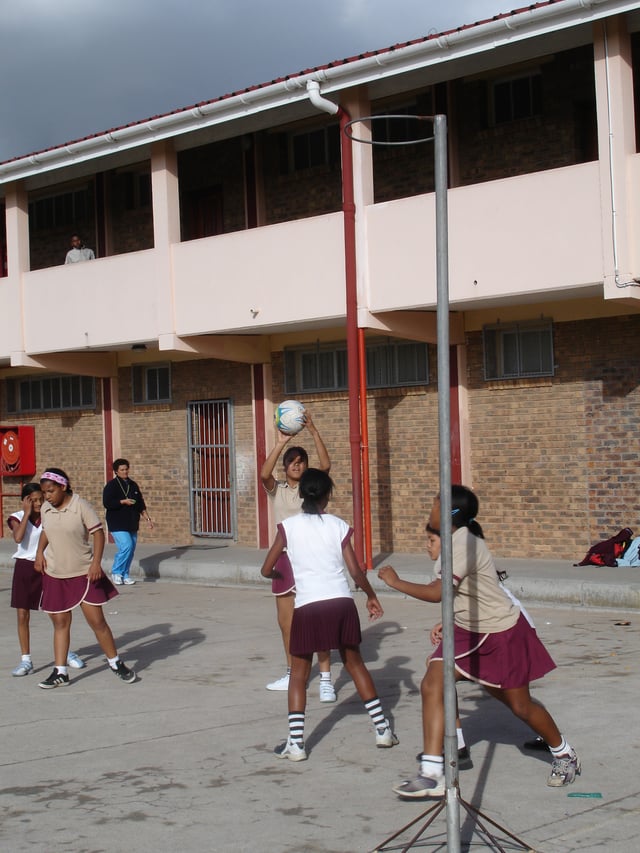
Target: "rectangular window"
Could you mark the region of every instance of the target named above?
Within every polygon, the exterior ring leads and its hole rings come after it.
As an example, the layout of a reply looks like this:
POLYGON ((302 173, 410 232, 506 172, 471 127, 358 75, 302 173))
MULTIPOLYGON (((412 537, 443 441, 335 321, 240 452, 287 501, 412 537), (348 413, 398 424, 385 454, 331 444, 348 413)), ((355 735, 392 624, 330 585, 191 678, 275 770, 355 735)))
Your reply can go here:
POLYGON ((89 189, 79 189, 49 197, 37 199, 29 203, 29 226, 32 231, 48 230, 57 227, 72 227, 87 220, 89 209, 89 189))
POLYGON ((485 326, 483 331, 484 364, 485 380, 542 376, 552 376, 554 372, 553 345, 553 328, 551 320, 542 320, 531 323, 485 326))
POLYGON ((307 170, 320 166, 334 166, 340 163, 340 133, 338 124, 313 130, 297 133, 281 134, 278 143, 278 153, 280 173, 284 175, 307 170))
MULTIPOLYGON (((318 344, 314 347, 289 348, 285 350, 285 392, 291 393, 346 390, 348 386, 346 343, 334 344, 318 344)), ((390 340, 372 339, 366 343, 367 388, 379 388, 428 384, 429 380, 427 344, 390 340)))
POLYGON ((156 365, 136 365, 132 367, 132 377, 133 399, 134 404, 164 403, 171 401, 171 367, 169 363, 156 365))
POLYGON ((540 72, 495 81, 492 86, 493 123, 496 125, 531 117, 542 113, 542 76, 540 72))
POLYGON ((14 413, 61 411, 85 409, 94 409, 96 404, 95 379, 90 377, 64 375, 41 378, 29 377, 7 380, 7 411, 14 413))

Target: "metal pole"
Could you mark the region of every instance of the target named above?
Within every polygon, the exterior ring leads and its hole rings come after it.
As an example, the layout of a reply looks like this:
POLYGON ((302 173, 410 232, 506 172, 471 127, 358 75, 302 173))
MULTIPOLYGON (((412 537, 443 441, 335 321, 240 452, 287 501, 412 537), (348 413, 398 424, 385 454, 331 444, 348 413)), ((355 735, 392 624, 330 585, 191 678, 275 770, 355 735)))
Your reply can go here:
POLYGON ((439 471, 441 518, 440 523, 441 541, 443 651, 445 729, 444 749, 445 767, 447 842, 447 853, 460 853, 460 813, 457 754, 455 664, 454 644, 451 500, 450 382, 448 262, 447 157, 447 123, 445 115, 435 115, 434 120, 435 161, 436 251, 437 303, 438 405, 439 440, 439 471))

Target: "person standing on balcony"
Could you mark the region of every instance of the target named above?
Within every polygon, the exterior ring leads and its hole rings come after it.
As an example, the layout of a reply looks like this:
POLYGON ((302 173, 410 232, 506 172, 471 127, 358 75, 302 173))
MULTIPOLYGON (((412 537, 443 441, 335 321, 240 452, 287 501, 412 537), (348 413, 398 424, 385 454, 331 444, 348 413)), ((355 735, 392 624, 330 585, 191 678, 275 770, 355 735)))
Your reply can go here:
POLYGON ((71 249, 66 253, 65 264, 77 263, 96 259, 92 249, 85 246, 80 235, 74 233, 71 237, 71 249))
POLYGON ((132 585, 136 582, 129 575, 135 551, 141 515, 147 520, 150 529, 153 529, 153 523, 147 511, 146 505, 138 484, 129 478, 129 461, 123 458, 118 458, 113 463, 114 479, 105 485, 103 492, 103 504, 106 510, 106 521, 109 532, 113 537, 117 548, 112 567, 112 580, 115 585, 132 585))
MULTIPOLYGON (((283 456, 284 480, 277 480, 273 474, 278 458, 292 437, 278 430, 275 446, 264 462, 260 472, 261 482, 272 504, 276 526, 288 518, 299 513, 303 504, 298 490, 300 479, 308 467, 308 454, 304 448, 297 446, 288 447, 283 456)), ((272 592, 276 599, 277 617, 282 636, 287 664, 287 670, 284 676, 266 685, 267 689, 273 691, 287 691, 289 687, 291 660, 289 645, 295 602, 295 583, 291 566, 285 550, 281 555, 276 566, 277 573, 272 582, 272 592)), ((318 662, 320 673, 320 701, 325 702, 336 702, 336 693, 331 681, 330 662, 330 650, 318 651, 318 662)), ((331 463, 328 452, 308 410, 304 410, 305 426, 312 436, 318 458, 318 468, 325 473, 329 472, 331 463)))

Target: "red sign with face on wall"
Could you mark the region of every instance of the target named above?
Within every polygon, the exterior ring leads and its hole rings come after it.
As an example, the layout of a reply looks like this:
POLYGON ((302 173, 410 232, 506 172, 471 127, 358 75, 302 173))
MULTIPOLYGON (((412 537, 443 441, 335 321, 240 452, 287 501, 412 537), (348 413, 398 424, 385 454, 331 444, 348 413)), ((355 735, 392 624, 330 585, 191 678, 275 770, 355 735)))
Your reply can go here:
POLYGON ((0 426, 0 477, 31 477, 35 475, 36 471, 35 444, 35 426, 26 426, 14 425, 10 426, 0 426))

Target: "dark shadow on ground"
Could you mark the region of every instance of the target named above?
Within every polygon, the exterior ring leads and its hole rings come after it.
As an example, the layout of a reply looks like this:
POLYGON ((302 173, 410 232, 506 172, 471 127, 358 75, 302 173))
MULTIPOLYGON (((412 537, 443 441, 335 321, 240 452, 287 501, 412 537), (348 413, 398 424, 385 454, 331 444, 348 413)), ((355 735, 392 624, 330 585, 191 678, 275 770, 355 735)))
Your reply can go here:
MULTIPOLYGON (((158 662, 180 654, 205 641, 207 635, 199 628, 187 628, 174 632, 172 623, 158 623, 138 630, 130 631, 115 637, 117 648, 122 659, 138 673, 145 670, 149 664, 158 662)), ((99 645, 95 643, 86 645, 76 650, 77 654, 88 664, 95 662, 104 662, 104 654, 99 645)), ((92 667, 73 671, 74 681, 93 675, 101 670, 92 667)))
POLYGON ((184 560, 187 554, 193 552, 217 551, 231 547, 226 543, 201 545, 176 546, 168 550, 156 553, 152 555, 139 559, 138 563, 143 572, 145 580, 154 580, 160 578, 160 567, 163 562, 171 560, 184 560))

